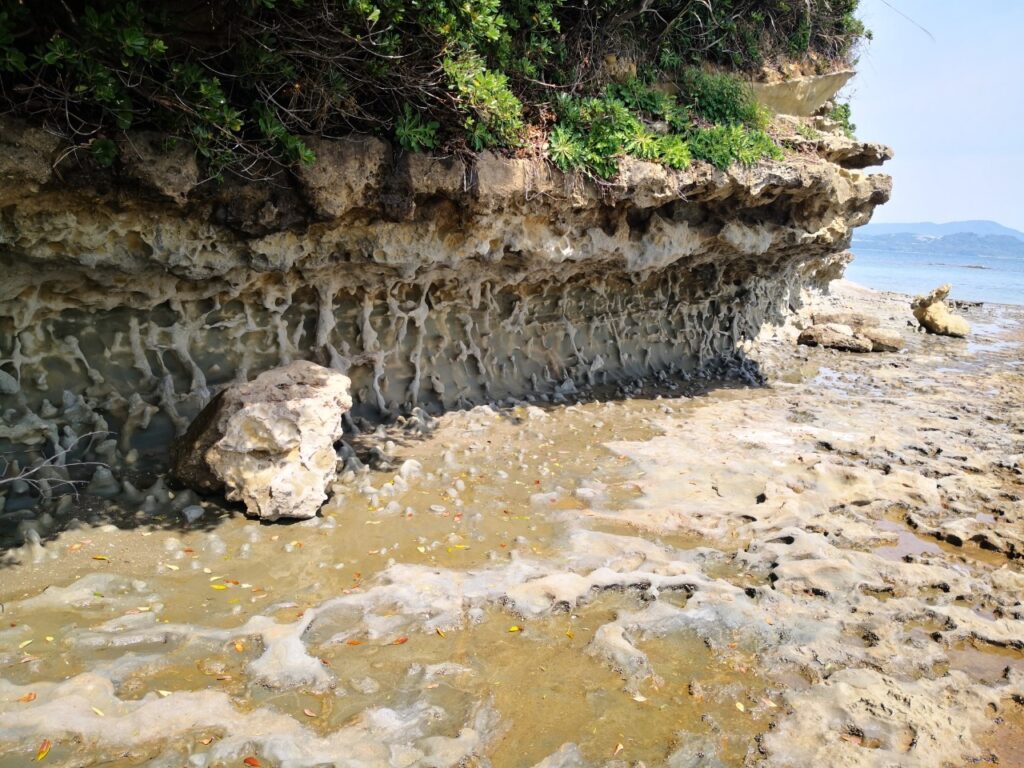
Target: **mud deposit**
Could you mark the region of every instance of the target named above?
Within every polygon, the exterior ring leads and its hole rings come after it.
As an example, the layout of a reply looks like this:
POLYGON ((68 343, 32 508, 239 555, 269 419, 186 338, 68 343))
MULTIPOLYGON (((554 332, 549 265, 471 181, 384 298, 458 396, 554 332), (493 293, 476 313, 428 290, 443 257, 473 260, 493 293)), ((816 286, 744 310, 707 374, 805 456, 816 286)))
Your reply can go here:
POLYGON ((291 525, 260 525, 211 500, 169 496, 160 485, 131 497, 87 494, 49 510, 5 513, 7 550, 0 573, 0 766, 26 765, 48 739, 47 765, 242 765, 442 766, 907 766, 1020 765, 1024 684, 1024 381, 1024 313, 995 305, 970 310, 976 333, 964 341, 927 337, 906 327, 906 302, 845 287, 825 303, 875 314, 905 335, 906 353, 856 356, 793 346, 791 329, 762 340, 753 354, 771 383, 765 389, 684 382, 567 404, 531 404, 448 413, 431 426, 364 435, 359 455, 376 452, 372 469, 353 461, 320 518, 291 525))

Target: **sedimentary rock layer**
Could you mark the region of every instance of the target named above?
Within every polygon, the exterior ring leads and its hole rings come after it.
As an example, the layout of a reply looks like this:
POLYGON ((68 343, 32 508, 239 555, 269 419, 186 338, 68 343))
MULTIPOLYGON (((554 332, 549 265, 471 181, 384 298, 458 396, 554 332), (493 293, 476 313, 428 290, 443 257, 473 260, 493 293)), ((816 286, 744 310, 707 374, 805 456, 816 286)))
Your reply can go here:
POLYGON ((110 454, 163 449, 220 387, 295 359, 311 359, 350 376, 357 414, 390 415, 416 406, 451 407, 530 392, 547 393, 664 370, 684 371, 733 354, 767 322, 780 320, 798 300, 799 287, 840 272, 851 228, 864 222, 889 193, 890 179, 855 169, 861 158, 885 158, 887 150, 849 142, 838 163, 805 147, 781 161, 722 171, 700 163, 681 173, 626 158, 616 184, 601 184, 559 173, 538 159, 506 158, 484 152, 471 167, 458 159, 396 154, 385 142, 367 137, 312 142, 319 162, 289 178, 257 183, 201 183, 190 152, 162 147, 157 137, 137 136, 125 145, 123 166, 113 174, 58 160, 61 148, 45 135, 9 123, 0 128, 0 270, 0 369, 3 373, 1 440, 37 446, 60 438, 60 430, 117 432, 110 454))

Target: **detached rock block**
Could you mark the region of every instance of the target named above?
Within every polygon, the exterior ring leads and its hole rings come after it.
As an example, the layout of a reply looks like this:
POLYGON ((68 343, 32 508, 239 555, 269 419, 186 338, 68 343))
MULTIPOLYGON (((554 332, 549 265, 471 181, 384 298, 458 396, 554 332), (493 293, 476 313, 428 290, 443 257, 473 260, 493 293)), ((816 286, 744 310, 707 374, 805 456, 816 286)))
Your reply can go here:
POLYGON ((807 346, 818 346, 852 352, 870 352, 874 349, 871 340, 860 334, 855 334, 851 326, 835 323, 813 325, 802 331, 798 339, 799 344, 807 346))
POLYGON ((930 333, 955 337, 965 337, 970 331, 970 325, 965 319, 950 312, 945 300, 953 288, 949 283, 932 290, 929 294, 915 298, 911 305, 914 316, 922 327, 930 333))
POLYGON ((342 436, 341 416, 351 407, 348 376, 305 360, 262 373, 249 383, 230 386, 217 395, 197 417, 184 435, 171 448, 171 471, 176 481, 203 493, 223 492, 230 501, 243 501, 249 515, 267 520, 314 517, 327 498, 326 490, 336 475, 337 462, 334 445, 342 436))

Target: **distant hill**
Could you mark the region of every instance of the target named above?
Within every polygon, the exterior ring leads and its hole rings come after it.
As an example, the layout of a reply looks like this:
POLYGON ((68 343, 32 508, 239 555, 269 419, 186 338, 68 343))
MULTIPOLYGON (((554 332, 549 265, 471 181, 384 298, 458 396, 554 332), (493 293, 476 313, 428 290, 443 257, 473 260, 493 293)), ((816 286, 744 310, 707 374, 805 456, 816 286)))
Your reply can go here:
POLYGON ((1024 236, 1016 237, 1003 234, 993 234, 983 235, 967 232, 960 232, 941 236, 905 232, 878 234, 864 234, 868 227, 864 227, 855 231, 852 247, 854 251, 861 250, 884 251, 898 253, 912 253, 933 255, 966 256, 1024 259, 1024 236))
POLYGON ((924 222, 916 223, 870 223, 854 231, 856 236, 872 236, 903 234, 914 234, 938 237, 963 233, 969 233, 977 235, 998 235, 1012 237, 1024 242, 1024 232, 1007 227, 993 221, 983 220, 964 221, 941 223, 924 222))

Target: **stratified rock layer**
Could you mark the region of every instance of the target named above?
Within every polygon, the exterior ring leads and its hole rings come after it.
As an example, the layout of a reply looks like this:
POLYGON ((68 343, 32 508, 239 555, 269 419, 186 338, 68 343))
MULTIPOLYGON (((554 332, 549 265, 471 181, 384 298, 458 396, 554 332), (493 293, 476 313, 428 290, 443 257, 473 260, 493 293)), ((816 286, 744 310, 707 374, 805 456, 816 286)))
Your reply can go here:
POLYGON ((249 515, 268 520, 314 517, 327 498, 327 487, 335 479, 337 462, 334 444, 342 437, 342 416, 351 406, 347 376, 307 361, 297 361, 285 367, 264 372, 250 382, 226 387, 207 405, 187 431, 171 448, 172 475, 185 485, 206 493, 224 492, 229 500, 244 502, 249 515))
MULTIPOLYGON (((125 174, 112 178, 63 166, 59 180, 47 171, 58 150, 32 132, 7 124, 0 138, 22 164, 5 159, 0 199, 0 369, 11 378, 0 401, 9 418, 0 427, 0 439, 36 447, 59 438, 61 430, 117 432, 108 454, 159 458, 219 388, 296 359, 310 359, 351 377, 355 416, 394 415, 416 407, 449 408, 512 396, 548 394, 665 371, 684 372, 735 354, 767 323, 780 322, 798 302, 801 286, 841 274, 852 227, 865 223, 891 190, 888 177, 855 170, 856 147, 848 147, 843 166, 808 152, 725 172, 700 163, 681 173, 627 158, 616 184, 602 185, 555 171, 542 160, 511 159, 484 152, 470 168, 459 160, 395 154, 386 143, 368 136, 315 144, 319 161, 288 184, 194 183, 188 168, 161 175, 157 165, 138 165, 152 138, 136 141, 125 174)), ((876 145, 858 144, 863 157, 885 157, 876 145)))

